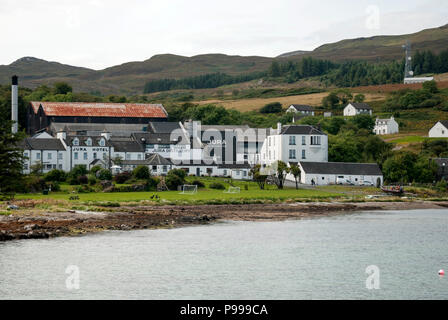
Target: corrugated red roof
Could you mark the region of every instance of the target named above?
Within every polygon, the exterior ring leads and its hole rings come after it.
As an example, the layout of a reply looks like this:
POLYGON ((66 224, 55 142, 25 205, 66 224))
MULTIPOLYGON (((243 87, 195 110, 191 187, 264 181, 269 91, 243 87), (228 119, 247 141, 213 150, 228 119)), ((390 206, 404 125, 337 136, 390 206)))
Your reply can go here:
POLYGON ((72 102, 31 102, 31 106, 36 114, 40 106, 42 106, 44 113, 48 116, 68 116, 113 117, 128 117, 151 118, 167 118, 167 113, 162 104, 142 104, 120 103, 94 103, 72 102))

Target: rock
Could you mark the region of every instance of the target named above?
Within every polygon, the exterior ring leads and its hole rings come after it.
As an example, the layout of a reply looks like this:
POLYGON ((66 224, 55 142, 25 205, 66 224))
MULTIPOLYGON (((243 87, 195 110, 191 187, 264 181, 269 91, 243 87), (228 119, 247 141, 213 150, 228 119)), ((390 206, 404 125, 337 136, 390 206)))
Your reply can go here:
POLYGON ((16 205, 9 205, 8 204, 7 209, 12 210, 17 210, 20 208, 16 205))
POLYGON ((29 231, 39 229, 39 226, 35 224, 28 224, 24 226, 25 231, 29 231))

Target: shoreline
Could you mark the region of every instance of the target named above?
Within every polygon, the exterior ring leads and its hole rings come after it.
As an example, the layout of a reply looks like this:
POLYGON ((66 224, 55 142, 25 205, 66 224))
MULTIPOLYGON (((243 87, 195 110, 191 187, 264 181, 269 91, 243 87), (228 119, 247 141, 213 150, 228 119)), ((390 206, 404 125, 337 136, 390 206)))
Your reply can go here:
POLYGON ((305 202, 270 204, 213 205, 178 205, 129 207, 125 205, 110 212, 96 212, 74 211, 41 213, 37 214, 30 212, 0 216, 0 241, 27 239, 41 239, 62 236, 72 236, 91 233, 95 233, 107 230, 131 230, 171 228, 212 223, 216 221, 276 221, 343 214, 366 211, 429 209, 439 209, 448 208, 448 201, 430 201, 378 202, 305 202))

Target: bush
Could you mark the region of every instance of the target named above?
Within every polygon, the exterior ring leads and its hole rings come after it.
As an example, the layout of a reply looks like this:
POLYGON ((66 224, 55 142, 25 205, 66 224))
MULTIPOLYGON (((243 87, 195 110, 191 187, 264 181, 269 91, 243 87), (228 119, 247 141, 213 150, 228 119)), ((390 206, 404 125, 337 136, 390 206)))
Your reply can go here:
POLYGON ((160 182, 160 179, 155 177, 150 177, 147 182, 147 191, 153 191, 157 190, 157 186, 160 182))
POLYGON ((51 187, 51 191, 56 192, 60 191, 61 189, 60 184, 56 182, 53 182, 48 184, 49 190, 51 187))
POLYGON ((79 184, 78 179, 77 177, 71 176, 69 177, 67 182, 71 185, 77 185, 79 184))
POLYGON ((94 175, 96 175, 96 173, 102 169, 103 169, 102 166, 98 165, 93 166, 90 170, 90 173, 94 175))
POLYGON ((88 184, 88 177, 85 175, 81 175, 83 176, 79 176, 77 179, 79 184, 83 185, 88 184))
POLYGON ((45 174, 44 179, 45 181, 58 182, 63 182, 66 180, 67 176, 67 174, 62 170, 54 169, 45 174))
POLYGON ((79 193, 89 193, 94 191, 94 190, 90 188, 87 184, 83 185, 82 185, 76 188, 76 192, 79 193))
POLYGON ((212 183, 209 186, 209 188, 213 189, 224 190, 225 188, 225 187, 222 183, 216 182, 212 183))
POLYGON ((168 172, 168 173, 165 180, 167 187, 171 190, 177 190, 178 186, 185 184, 185 181, 186 173, 184 170, 180 169, 173 169, 168 172))
POLYGON ((128 172, 123 172, 118 174, 114 177, 114 181, 119 184, 123 184, 129 180, 131 179, 131 174, 128 172))
POLYGON ((88 184, 91 185, 91 186, 96 184, 97 182, 97 180, 95 176, 91 174, 89 175, 88 176, 88 184))
POLYGON ((260 109, 260 113, 266 113, 264 114, 273 113, 277 113, 282 112, 282 104, 278 102, 275 102, 267 104, 265 106, 260 109))
POLYGON ((202 181, 198 180, 194 180, 192 183, 192 185, 195 185, 199 188, 204 188, 205 186, 205 185, 202 181))
POLYGON ((97 178, 104 181, 105 180, 109 181, 112 180, 112 175, 110 171, 106 169, 100 169, 96 174, 97 178))
POLYGON ((69 176, 77 178, 78 177, 83 175, 87 175, 89 173, 84 165, 77 165, 70 171, 69 176))
POLYGON ((44 179, 38 176, 30 176, 26 178, 24 186, 24 191, 27 192, 33 193, 40 192, 44 189, 46 189, 46 184, 44 179))
POLYGON ((138 166, 133 170, 132 175, 137 179, 145 180, 149 179, 150 176, 150 172, 148 166, 147 166, 142 165, 138 166))
POLYGON ((437 191, 442 192, 446 192, 448 187, 448 185, 446 181, 444 180, 442 180, 438 182, 437 183, 435 187, 437 191))

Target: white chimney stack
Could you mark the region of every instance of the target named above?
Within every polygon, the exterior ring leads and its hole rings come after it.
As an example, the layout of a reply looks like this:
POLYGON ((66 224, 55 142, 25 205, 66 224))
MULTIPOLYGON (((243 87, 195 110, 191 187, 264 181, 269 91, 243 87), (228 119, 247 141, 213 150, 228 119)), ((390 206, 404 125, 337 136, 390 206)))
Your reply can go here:
POLYGON ((281 122, 278 122, 277 125, 277 134, 279 135, 280 134, 282 129, 282 125, 281 122))
POLYGON ((12 99, 11 104, 11 118, 13 122, 12 127, 12 133, 14 134, 18 132, 18 78, 15 74, 12 78, 11 99, 12 99))

